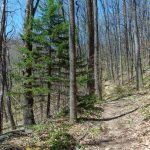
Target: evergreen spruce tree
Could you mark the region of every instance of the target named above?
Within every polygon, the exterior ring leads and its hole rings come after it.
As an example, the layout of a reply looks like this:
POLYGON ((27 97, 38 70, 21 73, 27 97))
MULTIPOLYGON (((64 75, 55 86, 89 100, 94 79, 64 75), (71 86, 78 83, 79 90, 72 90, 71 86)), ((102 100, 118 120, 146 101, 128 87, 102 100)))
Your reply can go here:
MULTIPOLYGON (((30 77, 24 76, 20 78, 20 79, 25 82, 22 84, 29 83, 29 81, 32 85, 32 89, 23 89, 25 93, 27 91, 25 90, 30 90, 33 94, 33 96, 38 96, 47 95, 47 109, 46 116, 50 118, 50 110, 51 98, 52 86, 57 85, 60 87, 60 85, 64 85, 68 84, 68 71, 69 65, 68 44, 69 46, 68 39, 68 22, 64 21, 63 15, 61 14, 60 13, 61 5, 53 0, 47 0, 45 4, 40 6, 40 14, 37 19, 33 19, 33 29, 30 38, 31 43, 32 42, 33 46, 32 51, 29 50, 25 48, 20 48, 22 54, 23 52, 24 59, 21 60, 24 60, 18 63, 21 68, 24 69, 28 67, 32 66, 32 74, 30 77)), ((58 94, 62 94, 59 88, 57 88, 58 94)), ((59 98, 57 104, 59 108, 60 99, 59 98)), ((35 102, 35 104, 37 100, 36 98, 35 102)))

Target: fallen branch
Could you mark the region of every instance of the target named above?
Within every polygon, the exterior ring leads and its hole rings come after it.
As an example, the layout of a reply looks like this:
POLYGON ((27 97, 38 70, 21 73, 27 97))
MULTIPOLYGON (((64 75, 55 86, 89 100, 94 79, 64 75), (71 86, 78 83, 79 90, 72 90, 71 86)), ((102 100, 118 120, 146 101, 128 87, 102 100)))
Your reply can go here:
POLYGON ((12 130, 12 131, 4 133, 0 135, 0 142, 4 142, 2 141, 7 140, 11 138, 23 136, 26 136, 30 133, 25 131, 25 130, 12 130))

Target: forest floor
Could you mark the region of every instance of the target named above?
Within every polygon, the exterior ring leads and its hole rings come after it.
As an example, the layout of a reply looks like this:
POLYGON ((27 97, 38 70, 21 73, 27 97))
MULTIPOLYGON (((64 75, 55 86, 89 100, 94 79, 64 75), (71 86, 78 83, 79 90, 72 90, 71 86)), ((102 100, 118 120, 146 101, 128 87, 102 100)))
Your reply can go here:
MULTIPOLYGON (((145 88, 137 92, 134 88, 129 86, 121 88, 115 85, 112 82, 108 81, 104 84, 105 90, 104 88, 105 96, 104 94, 105 100, 103 103, 97 103, 92 109, 87 111, 84 115, 78 116, 80 117, 79 122, 74 125, 65 126, 69 129, 69 134, 72 135, 77 142, 76 150, 150 150, 150 93, 149 86, 150 83, 146 81, 147 85, 145 83, 145 88)), ((43 143, 39 142, 39 139, 47 137, 47 131, 49 131, 50 126, 49 122, 46 126, 40 125, 36 127, 38 131, 38 134, 34 133, 28 136, 16 138, 4 142, 5 146, 7 144, 15 145, 23 147, 28 147, 23 150, 45 150, 40 148, 40 144, 43 144, 45 141, 43 143), (29 149, 28 145, 34 141, 39 146, 35 148, 33 147, 29 149), (48 130, 42 131, 43 129, 47 128, 48 126, 48 130)), ((61 120, 55 124, 62 126, 61 120)), ((61 150, 60 148, 56 150, 61 150)), ((47 148, 44 149, 47 150, 47 148)))
MULTIPOLYGON (((100 119, 94 120, 97 121, 97 125, 101 126, 101 134, 97 135, 89 140, 88 136, 84 138, 85 139, 81 142, 85 145, 86 149, 87 150, 150 150, 150 91, 148 90, 142 90, 144 91, 134 92, 120 97, 113 100, 112 101, 109 97, 106 101, 102 106, 104 110, 100 119)), ((108 95, 112 96, 114 92, 110 92, 112 90, 108 90, 109 94, 107 92, 107 97, 108 95)), ((106 85, 106 89, 111 87, 112 86, 107 87, 106 85)), ((114 87, 112 87, 113 91, 114 91, 114 87)), ((109 83, 106 84, 110 85, 109 83)))

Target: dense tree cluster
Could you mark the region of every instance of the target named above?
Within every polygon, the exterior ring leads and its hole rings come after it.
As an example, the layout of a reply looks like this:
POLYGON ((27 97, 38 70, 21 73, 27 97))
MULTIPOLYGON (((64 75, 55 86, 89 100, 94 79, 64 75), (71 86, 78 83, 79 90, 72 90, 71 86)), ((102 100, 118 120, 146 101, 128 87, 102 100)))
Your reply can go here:
POLYGON ((70 112, 70 122, 73 123, 77 121, 77 116, 81 107, 86 107, 87 103, 93 104, 93 99, 97 101, 103 100, 103 93, 102 88, 104 80, 112 80, 119 85, 123 85, 132 81, 138 91, 143 85, 143 72, 150 67, 150 50, 149 46, 150 34, 150 0, 85 0, 81 1, 77 0, 26 0, 25 18, 22 32, 19 37, 20 41, 20 46, 15 49, 18 58, 13 64, 10 56, 12 49, 9 42, 16 39, 11 39, 7 30, 8 26, 7 21, 10 14, 11 10, 7 10, 10 0, 2 0, 1 4, 0 19, 0 132, 1 134, 5 125, 10 124, 13 129, 23 124, 25 126, 32 125, 39 122, 45 118, 50 118, 54 117, 60 113, 67 116, 70 112))

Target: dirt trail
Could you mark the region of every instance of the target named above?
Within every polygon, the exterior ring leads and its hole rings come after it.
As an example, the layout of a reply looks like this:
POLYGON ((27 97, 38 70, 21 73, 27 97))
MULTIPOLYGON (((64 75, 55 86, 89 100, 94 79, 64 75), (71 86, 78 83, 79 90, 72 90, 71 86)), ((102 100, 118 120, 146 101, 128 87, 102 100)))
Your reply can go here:
POLYGON ((104 111, 102 115, 102 120, 101 125, 103 130, 101 135, 100 136, 93 139, 87 145, 89 146, 85 149, 87 150, 150 150, 150 145, 141 146, 135 129, 142 121, 142 119, 139 115, 138 107, 138 103, 135 102, 135 100, 127 99, 121 99, 117 101, 108 101, 104 106, 104 111))
POLYGON ((137 144, 137 140, 134 136, 133 138, 132 129, 132 124, 134 123, 133 116, 134 110, 136 111, 137 106, 133 106, 134 105, 134 102, 130 100, 118 100, 120 101, 112 102, 108 102, 105 106, 105 110, 102 117, 109 118, 110 118, 110 120, 103 122, 102 127, 104 130, 103 137, 101 138, 105 141, 101 143, 102 150, 103 149, 107 149, 107 150, 111 149, 120 150, 125 150, 130 149, 128 150, 134 149, 138 143, 137 144), (131 108, 132 106, 135 108, 131 108))

